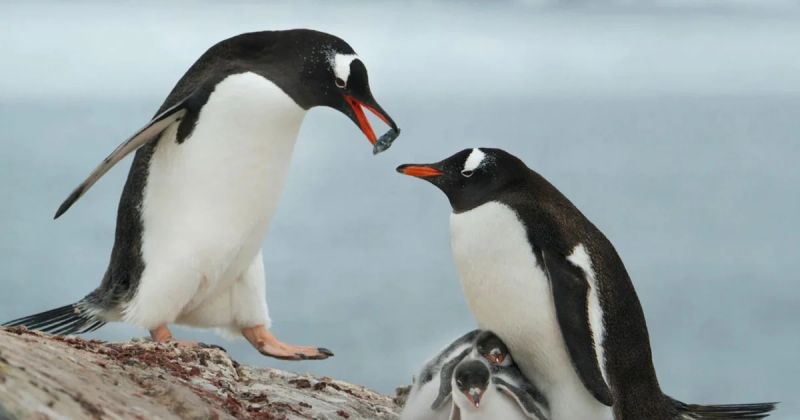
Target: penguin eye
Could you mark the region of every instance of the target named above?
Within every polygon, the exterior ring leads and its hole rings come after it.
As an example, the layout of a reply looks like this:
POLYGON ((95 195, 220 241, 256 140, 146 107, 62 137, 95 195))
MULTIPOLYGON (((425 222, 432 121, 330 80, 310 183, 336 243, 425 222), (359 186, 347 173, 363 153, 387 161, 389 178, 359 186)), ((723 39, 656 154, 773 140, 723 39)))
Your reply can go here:
POLYGON ((473 175, 474 171, 470 170, 464 170, 460 173, 465 177, 471 177, 473 175))
POLYGON ((335 83, 337 87, 342 88, 343 88, 346 86, 346 82, 342 79, 338 77, 335 78, 335 83))

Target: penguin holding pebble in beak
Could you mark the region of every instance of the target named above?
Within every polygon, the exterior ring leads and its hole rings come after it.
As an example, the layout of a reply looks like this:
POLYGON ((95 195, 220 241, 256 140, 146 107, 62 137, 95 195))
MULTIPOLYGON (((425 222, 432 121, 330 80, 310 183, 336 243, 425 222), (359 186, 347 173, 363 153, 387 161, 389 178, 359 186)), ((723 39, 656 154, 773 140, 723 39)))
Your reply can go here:
POLYGON ((334 354, 327 349, 284 344, 269 332, 271 324, 266 301, 265 274, 261 248, 272 217, 277 208, 300 127, 308 110, 319 105, 336 109, 355 122, 373 146, 373 154, 385 150, 400 133, 395 123, 372 96, 365 64, 348 43, 336 36, 313 30, 299 29, 246 33, 223 40, 207 50, 178 81, 152 119, 116 149, 69 196, 56 213, 56 219, 63 214, 121 159, 136 152, 119 202, 115 238, 108 268, 99 287, 76 303, 5 323, 62 335, 91 332, 110 322, 125 322, 149 331, 153 340, 191 346, 199 344, 174 339, 168 327, 173 324, 216 329, 231 337, 245 337, 261 354, 285 360, 324 359, 334 354), (378 140, 363 111, 371 111, 392 128, 378 140))
POLYGON ((448 198, 452 208, 450 223, 452 251, 466 301, 479 327, 496 333, 508 347, 522 373, 543 391, 550 408, 550 420, 597 419, 635 420, 722 419, 753 419, 766 417, 775 407, 775 403, 731 405, 686 405, 662 393, 656 376, 644 314, 635 290, 621 259, 608 239, 557 189, 518 158, 501 149, 475 148, 463 150, 437 163, 400 165, 398 172, 423 179, 440 189, 448 198))

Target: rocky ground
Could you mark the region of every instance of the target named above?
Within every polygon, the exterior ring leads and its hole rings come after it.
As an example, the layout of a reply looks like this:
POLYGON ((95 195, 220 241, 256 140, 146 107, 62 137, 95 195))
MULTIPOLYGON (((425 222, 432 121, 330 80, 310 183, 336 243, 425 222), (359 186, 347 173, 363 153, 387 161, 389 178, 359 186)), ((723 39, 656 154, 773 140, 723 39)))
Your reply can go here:
POLYGON ((200 348, 183 348, 143 341, 115 343, 49 336, 21 328, 0 329, 0 419, 232 419, 368 419, 372 420, 397 419, 408 388, 400 388, 394 398, 354 385, 331 379, 264 368, 256 368, 239 365, 221 350, 200 348))

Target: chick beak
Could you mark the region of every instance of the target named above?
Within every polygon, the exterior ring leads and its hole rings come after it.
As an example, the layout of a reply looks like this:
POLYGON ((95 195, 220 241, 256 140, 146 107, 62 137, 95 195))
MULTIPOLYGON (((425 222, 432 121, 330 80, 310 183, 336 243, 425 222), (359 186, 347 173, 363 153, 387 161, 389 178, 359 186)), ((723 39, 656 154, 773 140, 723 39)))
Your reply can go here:
POLYGON ((481 399, 483 394, 483 391, 473 391, 470 393, 465 393, 465 394, 475 408, 479 408, 481 399))
POLYGON ((505 355, 501 354, 498 352, 493 352, 488 355, 488 359, 494 364, 499 365, 502 363, 505 358, 505 355))

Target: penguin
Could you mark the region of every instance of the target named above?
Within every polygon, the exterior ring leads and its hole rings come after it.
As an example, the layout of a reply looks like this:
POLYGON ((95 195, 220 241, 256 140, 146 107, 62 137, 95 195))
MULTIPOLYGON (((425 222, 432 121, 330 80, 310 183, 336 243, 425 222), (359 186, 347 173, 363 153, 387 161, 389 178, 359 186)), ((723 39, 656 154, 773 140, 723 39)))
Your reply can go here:
POLYGON ((496 419, 511 420, 548 420, 534 397, 526 391, 527 381, 515 366, 511 365, 507 366, 491 365, 485 358, 475 358, 470 355, 458 364, 451 379, 454 391, 449 420, 492 420, 496 419))
POLYGON ((747 419, 767 417, 777 403, 733 405, 687 405, 665 395, 660 388, 653 363, 649 337, 642 308, 628 273, 610 241, 555 187, 518 158, 501 149, 474 148, 463 150, 437 163, 400 165, 397 172, 423 179, 437 187, 447 196, 452 208, 450 219, 451 248, 465 298, 479 328, 495 332, 508 347, 515 363, 529 380, 537 382, 549 403, 551 420, 582 419, 747 419))
POLYGON ((443 348, 423 365, 416 377, 400 416, 400 420, 447 420, 451 408, 446 404, 450 397, 450 378, 455 367, 461 360, 473 351, 475 339, 482 331, 475 329, 459 337, 443 348))
POLYGON ((324 359, 334 354, 328 349, 283 343, 271 334, 261 247, 278 204, 300 127, 308 110, 319 105, 336 109, 354 122, 374 146, 378 140, 363 111, 367 108, 399 134, 397 125, 371 94, 366 65, 347 42, 333 35, 309 29, 249 32, 217 42, 201 55, 176 84, 152 119, 112 152, 65 200, 54 217, 59 218, 96 182, 120 160, 136 151, 118 206, 115 238, 107 270, 99 287, 74 304, 7 322, 5 326, 20 326, 61 335, 91 332, 110 322, 124 322, 148 330, 154 341, 194 347, 197 343, 174 339, 168 327, 173 324, 218 330, 226 338, 245 338, 263 355, 286 360, 324 359))
POLYGON ((491 331, 485 330, 480 332, 475 339, 473 347, 473 356, 480 356, 485 358, 494 365, 505 367, 513 365, 513 359, 505 343, 495 334, 491 331))

